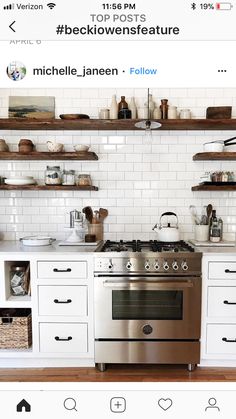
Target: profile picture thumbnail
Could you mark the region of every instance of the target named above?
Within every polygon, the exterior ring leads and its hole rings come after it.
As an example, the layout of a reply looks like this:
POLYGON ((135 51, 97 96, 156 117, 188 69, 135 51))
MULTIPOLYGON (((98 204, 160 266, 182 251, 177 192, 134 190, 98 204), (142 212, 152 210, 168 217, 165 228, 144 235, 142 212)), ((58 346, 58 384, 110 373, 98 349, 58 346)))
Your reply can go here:
POLYGON ((26 75, 26 68, 24 64, 18 61, 12 61, 8 66, 6 71, 9 78, 13 81, 19 81, 23 79, 26 75))

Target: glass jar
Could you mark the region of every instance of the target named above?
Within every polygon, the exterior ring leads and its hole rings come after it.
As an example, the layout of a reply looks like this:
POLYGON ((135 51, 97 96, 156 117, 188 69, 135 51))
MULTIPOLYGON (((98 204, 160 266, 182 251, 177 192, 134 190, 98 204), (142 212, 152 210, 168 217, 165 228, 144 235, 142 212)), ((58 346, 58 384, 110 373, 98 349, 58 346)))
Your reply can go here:
POLYGON ((10 274, 10 278, 11 290, 13 295, 25 295, 27 291, 26 288, 25 283, 25 279, 26 267, 22 266, 13 266, 11 269, 10 274))
POLYGON ((62 175, 61 170, 59 166, 47 166, 47 168, 45 172, 45 184, 48 185, 61 185, 62 183, 62 175))
POLYGON ((70 186, 71 185, 75 185, 75 171, 73 170, 65 170, 63 171, 62 180, 62 185, 63 185, 67 186, 66 185, 70 186))
POLYGON ((191 119, 191 113, 190 109, 181 109, 180 112, 180 119, 191 119))
POLYGON ((80 186, 92 186, 91 176, 88 174, 80 174, 78 177, 77 185, 80 186))

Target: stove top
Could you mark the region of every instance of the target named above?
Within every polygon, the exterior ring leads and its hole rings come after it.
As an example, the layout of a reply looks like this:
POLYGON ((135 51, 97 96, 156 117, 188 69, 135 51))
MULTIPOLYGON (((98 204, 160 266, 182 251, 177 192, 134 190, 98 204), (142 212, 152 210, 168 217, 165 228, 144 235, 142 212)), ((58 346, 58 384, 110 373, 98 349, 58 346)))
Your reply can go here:
POLYGON ((172 242, 161 242, 156 240, 144 241, 139 240, 125 241, 122 240, 118 241, 113 241, 107 240, 99 251, 102 252, 163 252, 167 253, 190 252, 194 252, 194 248, 184 241, 172 242))

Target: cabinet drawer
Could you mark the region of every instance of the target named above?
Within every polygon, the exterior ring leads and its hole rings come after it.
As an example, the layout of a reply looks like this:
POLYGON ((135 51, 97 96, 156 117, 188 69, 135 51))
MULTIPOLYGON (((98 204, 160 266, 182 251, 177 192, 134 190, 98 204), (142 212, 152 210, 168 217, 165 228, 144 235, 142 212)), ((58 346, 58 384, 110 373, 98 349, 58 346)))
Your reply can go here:
POLYGON ((207 326, 207 354, 236 354, 236 324, 211 324, 207 326))
POLYGON ((236 317, 236 287, 208 287, 208 317, 236 317))
POLYGON ((50 353, 84 353, 88 352, 88 328, 86 323, 41 323, 39 327, 40 327, 40 351, 50 353))
POLYGON ((209 262, 209 279, 223 279, 236 280, 236 262, 209 262))
POLYGON ((38 261, 38 278, 50 278, 61 279, 59 278, 68 279, 74 279, 87 278, 87 261, 38 261))
POLYGON ((87 286, 39 286, 39 315, 49 315, 78 316, 87 316, 87 286))

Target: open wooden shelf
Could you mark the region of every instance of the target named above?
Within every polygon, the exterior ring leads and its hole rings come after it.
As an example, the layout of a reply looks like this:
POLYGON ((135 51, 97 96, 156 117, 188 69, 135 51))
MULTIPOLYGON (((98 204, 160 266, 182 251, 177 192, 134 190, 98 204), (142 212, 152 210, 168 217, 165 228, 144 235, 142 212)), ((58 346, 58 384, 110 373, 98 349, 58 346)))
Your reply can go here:
POLYGON ((201 152, 203 153, 198 153, 193 156, 193 160, 196 161, 215 160, 229 160, 231 161, 236 160, 236 152, 201 152))
MULTIPOLYGON (((130 131, 128 130, 145 131, 135 127, 135 123, 140 121, 140 119, 133 120, 129 119, 123 120, 107 120, 91 119, 69 120, 56 119, 48 120, 29 119, 21 118, 15 118, 9 119, 0 119, 0 130, 75 130, 100 130, 104 131, 113 130, 119 131, 121 130, 130 131)), ((236 130, 236 119, 178 119, 174 120, 155 120, 163 125, 161 127, 153 132, 157 132, 160 130, 236 130)))
POLYGON ((10 185, 2 184, 4 185, 0 185, 0 190, 22 190, 27 191, 25 190, 36 191, 48 190, 57 191, 97 191, 99 187, 93 186, 75 186, 77 185, 72 186, 54 185, 50 186, 46 185, 19 185, 21 186, 15 185, 10 185))
POLYGON ((192 187, 192 191, 236 191, 236 185, 227 185, 221 184, 223 185, 200 185, 194 186, 192 187))
POLYGON ((98 160, 98 156, 93 152, 59 152, 61 153, 55 152, 56 153, 50 152, 40 152, 34 151, 29 153, 11 152, 0 152, 0 160, 78 160, 82 161, 89 160, 98 160))

